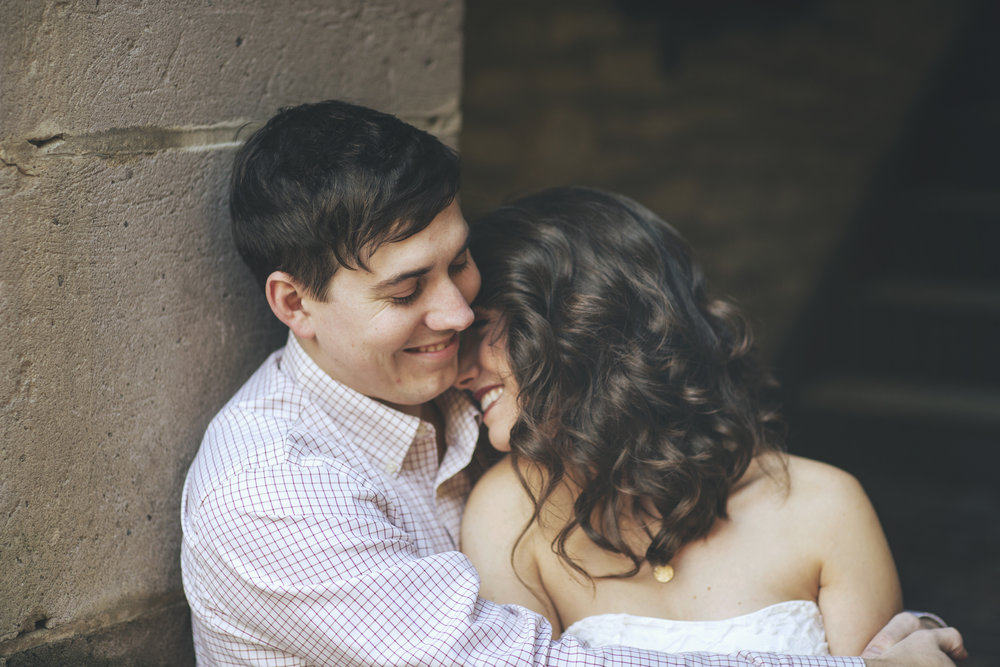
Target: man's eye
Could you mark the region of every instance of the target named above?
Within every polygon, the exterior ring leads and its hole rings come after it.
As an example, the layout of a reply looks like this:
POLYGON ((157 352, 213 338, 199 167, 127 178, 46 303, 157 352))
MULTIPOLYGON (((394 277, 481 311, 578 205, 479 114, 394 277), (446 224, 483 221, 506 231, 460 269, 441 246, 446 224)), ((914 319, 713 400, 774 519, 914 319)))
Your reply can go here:
POLYGON ((399 305, 406 305, 410 304, 414 302, 416 298, 416 293, 409 295, 401 297, 391 297, 390 299, 394 304, 399 305))
POLYGON ((408 305, 413 303, 420 295, 422 288, 420 284, 416 285, 413 290, 413 291, 408 294, 400 296, 392 296, 388 299, 395 305, 408 305))

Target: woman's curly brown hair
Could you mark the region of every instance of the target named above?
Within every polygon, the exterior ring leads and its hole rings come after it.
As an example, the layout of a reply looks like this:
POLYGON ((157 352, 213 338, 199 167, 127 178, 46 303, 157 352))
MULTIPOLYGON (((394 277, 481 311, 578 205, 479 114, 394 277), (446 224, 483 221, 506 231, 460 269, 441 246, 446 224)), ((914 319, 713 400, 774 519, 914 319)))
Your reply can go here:
POLYGON ((667 564, 684 544, 707 535, 717 518, 725 518, 728 494, 757 454, 781 448, 782 428, 773 404, 774 383, 756 364, 749 331, 740 313, 726 302, 708 298, 702 273, 680 235, 652 212, 626 197, 586 187, 550 189, 499 209, 473 224, 470 247, 484 279, 476 305, 501 311, 508 356, 519 391, 520 414, 509 436, 514 461, 534 464, 543 472, 541 488, 532 489, 522 475, 521 482, 533 499, 536 522, 547 499, 566 481, 578 490, 572 515, 553 540, 553 549, 569 566, 590 577, 566 552, 566 540, 578 527, 601 548, 631 559, 632 570, 607 576, 632 577, 646 560, 653 566, 667 564), (636 553, 623 536, 625 524, 644 526, 650 543, 644 553, 636 553))

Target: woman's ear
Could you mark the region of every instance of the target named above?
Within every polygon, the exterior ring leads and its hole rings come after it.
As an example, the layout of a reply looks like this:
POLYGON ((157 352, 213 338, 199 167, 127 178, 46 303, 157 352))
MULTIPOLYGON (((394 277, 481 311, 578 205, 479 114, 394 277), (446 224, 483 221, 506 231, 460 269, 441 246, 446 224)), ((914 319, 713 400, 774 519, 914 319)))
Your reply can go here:
POLYGON ((269 306, 277 318, 287 326, 301 340, 308 340, 314 337, 315 333, 310 314, 306 309, 303 300, 305 292, 301 284, 296 281, 291 275, 281 271, 274 271, 268 276, 265 286, 265 293, 269 306))

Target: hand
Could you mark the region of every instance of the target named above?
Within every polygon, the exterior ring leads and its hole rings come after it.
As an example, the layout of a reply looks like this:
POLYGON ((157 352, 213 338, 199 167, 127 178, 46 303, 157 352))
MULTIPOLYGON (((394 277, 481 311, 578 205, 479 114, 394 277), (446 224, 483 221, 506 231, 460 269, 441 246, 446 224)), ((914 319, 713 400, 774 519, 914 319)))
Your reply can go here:
MULTIPOLYGON (((879 656, 896 644, 918 630, 943 628, 942 626, 930 618, 918 616, 910 612, 902 612, 895 615, 885 627, 875 635, 861 654, 861 658, 871 658, 879 656)), ((955 659, 963 659, 967 656, 960 635, 956 632, 958 643, 949 653, 955 659)))
POLYGON ((867 667, 955 667, 953 660, 961 660, 967 657, 960 634, 953 628, 940 628, 931 630, 919 630, 910 635, 877 657, 869 657, 863 658, 867 667))

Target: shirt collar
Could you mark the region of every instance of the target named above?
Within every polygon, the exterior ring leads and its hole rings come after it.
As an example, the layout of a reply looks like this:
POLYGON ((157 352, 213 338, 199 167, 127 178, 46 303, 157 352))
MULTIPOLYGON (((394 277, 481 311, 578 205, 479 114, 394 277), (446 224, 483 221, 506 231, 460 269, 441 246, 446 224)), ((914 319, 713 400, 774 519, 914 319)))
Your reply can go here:
POLYGON ((478 408, 466 392, 450 389, 435 400, 442 411, 445 421, 447 450, 440 467, 439 483, 465 468, 471 462, 480 432, 481 414, 478 408))
MULTIPOLYGON (((282 371, 290 376, 302 389, 310 394, 317 405, 328 417, 332 418, 340 435, 374 459, 384 470, 399 471, 424 422, 420 418, 400 412, 362 394, 332 379, 304 350, 293 334, 289 332, 288 340, 280 363, 282 371)), ((440 472, 448 478, 470 462, 478 435, 478 412, 470 399, 461 392, 449 390, 435 400, 444 415, 448 450, 440 472)))

